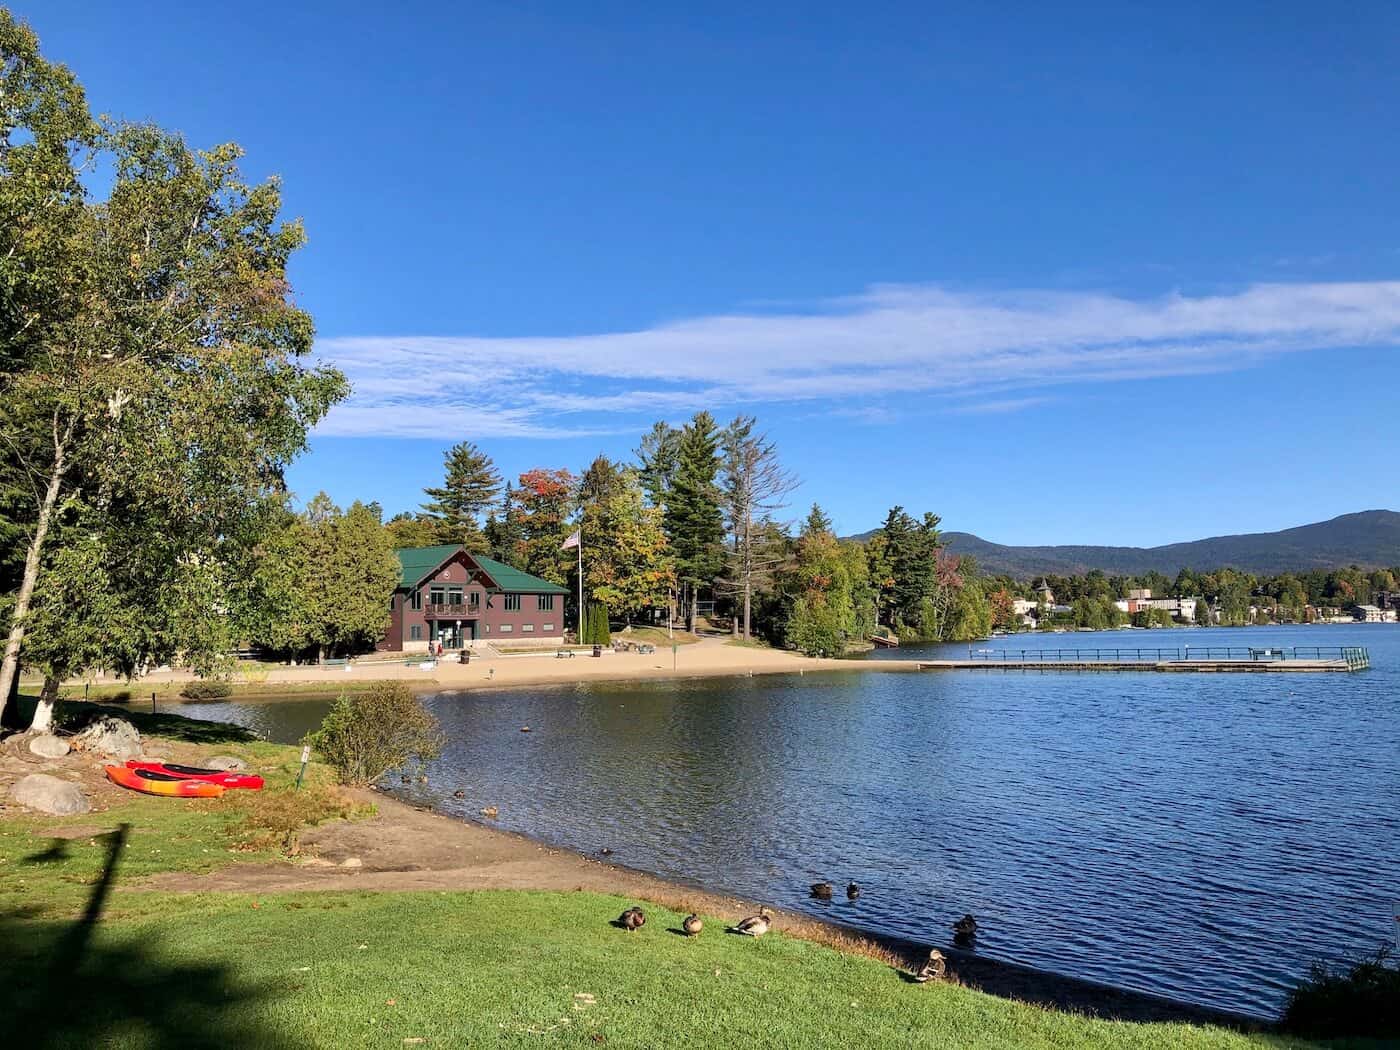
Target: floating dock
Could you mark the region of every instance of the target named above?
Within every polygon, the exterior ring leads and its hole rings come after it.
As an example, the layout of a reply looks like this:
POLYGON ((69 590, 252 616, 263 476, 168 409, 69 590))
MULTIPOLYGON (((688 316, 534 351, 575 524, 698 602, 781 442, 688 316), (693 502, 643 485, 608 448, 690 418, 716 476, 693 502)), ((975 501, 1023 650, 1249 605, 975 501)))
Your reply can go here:
POLYGON ((1354 672, 1370 669, 1369 653, 1362 647, 1227 648, 1190 646, 1177 649, 1156 648, 1088 649, 969 649, 968 659, 918 661, 918 670, 1107 671, 1291 673, 1354 672))

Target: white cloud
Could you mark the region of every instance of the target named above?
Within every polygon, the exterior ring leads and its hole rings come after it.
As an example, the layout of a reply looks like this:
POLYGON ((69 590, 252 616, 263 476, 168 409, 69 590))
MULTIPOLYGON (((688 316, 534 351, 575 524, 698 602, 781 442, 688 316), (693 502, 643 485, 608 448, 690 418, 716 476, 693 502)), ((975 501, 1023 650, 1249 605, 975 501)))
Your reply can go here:
POLYGON ((1006 392, 1076 382, 1125 380, 1239 369, 1281 352, 1400 343, 1400 282, 1257 284, 1231 294, 1132 299, 1104 294, 1037 291, 980 294, 926 286, 878 286, 861 295, 817 304, 807 312, 727 314, 690 319, 638 331, 564 337, 344 337, 319 340, 316 353, 346 371, 355 387, 351 401, 333 411, 319 431, 329 435, 471 437, 560 437, 628 430, 658 415, 681 417, 698 408, 803 401, 829 401, 850 416, 902 393, 955 395, 964 411, 1012 411, 1032 399, 1005 397, 1006 392))

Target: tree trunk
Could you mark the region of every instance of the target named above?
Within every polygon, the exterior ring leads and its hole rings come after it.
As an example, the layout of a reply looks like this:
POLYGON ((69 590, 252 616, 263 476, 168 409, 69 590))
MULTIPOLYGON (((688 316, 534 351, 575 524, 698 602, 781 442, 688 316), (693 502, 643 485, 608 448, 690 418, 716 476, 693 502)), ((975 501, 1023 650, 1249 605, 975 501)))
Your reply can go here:
POLYGON ((743 612, 743 637, 745 641, 751 640, 751 585, 750 580, 746 575, 744 591, 743 612))
POLYGON ((28 733, 39 734, 50 732, 53 724, 53 714, 60 687, 60 680, 50 675, 46 676, 28 733))
POLYGON ((49 484, 40 507, 34 534, 29 545, 21 584, 12 612, 11 629, 5 645, 3 661, 0 665, 0 718, 2 716, 18 674, 19 658, 25 631, 25 619, 29 611, 37 582, 43 549, 66 469, 64 446, 59 444, 49 484))

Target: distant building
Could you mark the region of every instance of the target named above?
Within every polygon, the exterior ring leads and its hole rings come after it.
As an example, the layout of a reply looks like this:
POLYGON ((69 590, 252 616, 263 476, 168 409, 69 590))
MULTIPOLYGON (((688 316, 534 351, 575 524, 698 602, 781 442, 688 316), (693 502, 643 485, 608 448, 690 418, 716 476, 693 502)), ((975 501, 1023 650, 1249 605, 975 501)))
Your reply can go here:
POLYGON ((1377 591, 1374 596, 1376 606, 1383 610, 1400 610, 1400 591, 1377 591))
POLYGON ((1397 622, 1397 611, 1393 609, 1383 609, 1375 605, 1365 604, 1354 607, 1353 612, 1354 619, 1361 622, 1376 623, 1397 622))
POLYGON ((1146 600, 1152 598, 1152 592, 1150 588, 1137 588, 1129 590, 1128 600, 1146 600))
POLYGON ((1149 591, 1145 591, 1147 597, 1133 597, 1144 591, 1130 591, 1130 597, 1118 607, 1130 615, 1140 612, 1149 612, 1155 610, 1163 610, 1175 617, 1187 621, 1194 621, 1198 602, 1204 599, 1191 597, 1185 598, 1152 598, 1149 591))

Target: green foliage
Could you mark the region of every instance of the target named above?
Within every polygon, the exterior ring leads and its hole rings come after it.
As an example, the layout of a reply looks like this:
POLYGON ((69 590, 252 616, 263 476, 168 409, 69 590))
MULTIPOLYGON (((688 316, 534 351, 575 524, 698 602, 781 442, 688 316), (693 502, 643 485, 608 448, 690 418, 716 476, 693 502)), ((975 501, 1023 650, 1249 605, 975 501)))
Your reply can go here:
POLYGON ((796 599, 787 626, 787 641, 791 647, 809 656, 833 656, 843 654, 848 640, 844 622, 846 611, 820 595, 812 595, 796 599))
MULTIPOLYGON (((227 636, 216 621, 281 490, 285 465, 305 448, 308 431, 348 390, 343 375, 305 363, 314 334, 311 320, 289 297, 288 262, 305 238, 299 223, 277 221, 282 202, 276 181, 251 186, 238 171, 241 150, 231 143, 195 152, 176 134, 149 125, 93 124, 72 74, 41 62, 31 35, 0 11, 0 97, 5 131, 0 160, 0 430, 8 438, 0 464, 7 525, 23 529, 27 566, 9 609, 24 631, 34 604, 46 604, 43 649, 53 667, 93 661, 124 669, 184 654, 198 665, 209 665, 227 636), (52 595, 72 580, 58 553, 86 539, 106 570, 104 608, 75 601, 70 619, 52 595), (79 175, 89 161, 112 174, 99 181, 106 199, 89 199, 79 175), (7 502, 18 463, 31 483, 26 499, 7 502), (110 626, 84 641, 97 611, 110 626)), ((9 653, 0 672, 0 704, 18 661, 9 653)))
POLYGON ((427 516, 436 524, 440 536, 449 537, 438 542, 463 543, 470 550, 484 553, 487 545, 481 529, 481 518, 501 491, 501 477, 490 457, 471 442, 465 441, 452 447, 445 455, 445 478, 442 486, 424 489, 430 501, 423 506, 427 516))
POLYGON ((796 594, 786 621, 783 641, 789 646, 808 654, 842 655, 850 642, 867 637, 875 628, 875 589, 871 583, 865 554, 858 544, 839 541, 831 530, 830 520, 819 507, 814 506, 796 543, 792 566, 784 576, 784 586, 796 594))
POLYGON ((636 454, 641 483, 651 505, 660 508, 666 505, 678 463, 681 432, 664 422, 657 422, 642 439, 636 454))
POLYGON ((232 687, 226 682, 213 680, 211 681, 195 681, 185 684, 180 691, 180 695, 186 699, 198 701, 223 699, 232 695, 232 687))
POLYGON ((1294 1033, 1331 1038, 1346 1037, 1400 1038, 1400 971, 1390 962, 1388 949, 1383 948, 1373 956, 1342 967, 1316 963, 1311 967, 1307 980, 1291 990, 1282 1013, 1282 1027, 1294 1033))
POLYGON ((335 819, 351 819, 369 814, 370 807, 362 806, 325 784, 309 784, 299 789, 293 786, 270 787, 257 792, 243 791, 232 794, 232 803, 240 814, 227 828, 235 849, 258 852, 276 850, 287 855, 299 854, 300 835, 306 828, 335 819))
POLYGON ((583 633, 579 644, 587 644, 607 645, 611 644, 608 607, 600 603, 586 603, 583 624, 583 633))
POLYGON ((561 545, 574 528, 572 517, 577 502, 577 479, 570 470, 535 468, 520 475, 514 494, 512 529, 519 538, 515 545, 514 556, 504 558, 511 564, 556 584, 567 585, 576 575, 576 553, 573 549, 563 550, 561 545))
POLYGON ((337 772, 342 784, 357 786, 373 783, 390 770, 414 760, 421 762, 435 758, 441 751, 443 739, 439 724, 407 686, 398 682, 381 682, 365 693, 341 696, 332 707, 318 729, 307 737, 307 741, 337 772))
POLYGON ((453 539, 443 529, 443 522, 423 514, 414 514, 403 512, 396 515, 384 524, 395 549, 426 547, 452 542, 461 542, 461 538, 453 539))
POLYGON ((676 448, 676 463, 664 509, 664 525, 675 559, 678 579, 693 590, 709 586, 721 570, 724 560, 723 540, 724 530, 718 483, 720 461, 718 456, 719 436, 713 417, 707 412, 700 412, 682 429, 676 448))
POLYGON ((637 471, 620 467, 600 456, 584 475, 580 488, 586 598, 626 618, 647 608, 667 605, 675 580, 674 564, 662 525, 662 510, 645 504, 637 471))

